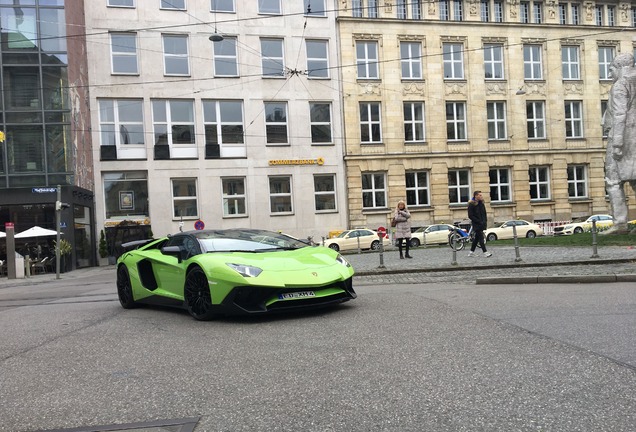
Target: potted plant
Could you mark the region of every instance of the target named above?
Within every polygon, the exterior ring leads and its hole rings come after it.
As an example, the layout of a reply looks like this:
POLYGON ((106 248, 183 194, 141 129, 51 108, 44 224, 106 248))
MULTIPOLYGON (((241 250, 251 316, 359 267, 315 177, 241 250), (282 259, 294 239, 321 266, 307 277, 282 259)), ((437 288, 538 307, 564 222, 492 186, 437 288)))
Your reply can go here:
MULTIPOLYGON (((71 265, 71 261, 70 256, 72 251, 72 247, 69 241, 65 240, 66 239, 61 239, 59 244, 60 256, 60 272, 65 272, 70 270, 71 265)), ((56 242, 54 242, 56 248, 58 247, 56 242)))
POLYGON ((100 237, 98 246, 98 250, 100 258, 99 266, 103 266, 108 265, 108 250, 104 230, 100 230, 100 237))

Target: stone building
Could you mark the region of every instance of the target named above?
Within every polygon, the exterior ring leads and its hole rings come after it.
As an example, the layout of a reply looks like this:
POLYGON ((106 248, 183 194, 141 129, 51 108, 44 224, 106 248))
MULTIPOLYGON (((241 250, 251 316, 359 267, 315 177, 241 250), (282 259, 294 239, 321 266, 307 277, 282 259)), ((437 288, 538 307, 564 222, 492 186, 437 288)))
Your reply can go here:
POLYGON ((348 183, 349 221, 350 226, 386 226, 397 201, 405 198, 413 216, 413 225, 457 221, 466 218, 466 204, 474 190, 484 190, 491 223, 515 217, 532 221, 559 221, 586 214, 609 212, 604 185, 605 142, 600 123, 612 82, 608 74, 610 62, 617 53, 635 51, 636 2, 576 2, 497 0, 442 0, 433 2, 414 0, 344 0, 338 2, 346 168, 348 183))
POLYGON ((86 13, 97 202, 96 207, 97 223, 111 232, 123 222, 151 230, 155 238, 181 229, 251 227, 278 230, 300 237, 313 236, 316 240, 329 231, 347 225, 347 198, 343 157, 344 142, 342 130, 335 11, 319 1, 296 1, 174 0, 166 1, 104 0, 87 2, 86 13))

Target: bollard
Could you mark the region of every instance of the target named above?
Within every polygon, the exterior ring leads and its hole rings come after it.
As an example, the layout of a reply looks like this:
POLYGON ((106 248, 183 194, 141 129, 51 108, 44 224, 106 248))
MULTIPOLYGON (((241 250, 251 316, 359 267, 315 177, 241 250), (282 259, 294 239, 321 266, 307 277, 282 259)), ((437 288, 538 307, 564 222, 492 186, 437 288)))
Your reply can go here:
POLYGON ((520 256, 519 245, 516 227, 516 225, 511 226, 513 227, 513 233, 515 253, 516 259, 515 257, 515 262, 519 262, 523 260, 521 258, 520 256))
POLYGON ((451 265, 455 266, 458 265, 457 260, 457 252, 454 248, 450 248, 452 249, 452 260, 451 265))
POLYGON ((593 252, 591 257, 589 258, 599 258, 599 256, 597 250, 597 238, 596 233, 597 235, 596 224, 596 220, 592 220, 592 250, 593 252))
POLYGON ((380 249, 379 247, 380 265, 379 264, 378 268, 385 268, 383 255, 384 251, 383 240, 384 238, 382 234, 379 235, 380 241, 380 249))
POLYGON ((322 236, 322 241, 321 245, 324 246, 325 244, 325 236, 322 236))
POLYGON ((358 254, 361 254, 360 237, 358 236, 357 236, 357 244, 358 254))
POLYGON ((28 278, 31 276, 31 262, 30 255, 27 254, 24 261, 25 265, 25 277, 28 278))

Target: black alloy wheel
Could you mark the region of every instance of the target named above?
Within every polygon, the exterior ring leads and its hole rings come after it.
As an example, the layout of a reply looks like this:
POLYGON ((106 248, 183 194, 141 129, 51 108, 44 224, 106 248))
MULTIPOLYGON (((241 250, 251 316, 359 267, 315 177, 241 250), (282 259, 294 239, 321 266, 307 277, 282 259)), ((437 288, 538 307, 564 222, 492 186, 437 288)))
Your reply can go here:
POLYGON ((117 280, 116 282, 119 301, 122 307, 126 309, 130 309, 134 308, 138 306, 134 299, 132 290, 132 286, 130 280, 129 273, 125 265, 120 265, 117 271, 117 280))
POLYGON ((206 275, 200 267, 194 267, 187 273, 184 290, 184 299, 187 310, 195 319, 205 321, 213 319, 215 316, 213 308, 208 280, 206 275))

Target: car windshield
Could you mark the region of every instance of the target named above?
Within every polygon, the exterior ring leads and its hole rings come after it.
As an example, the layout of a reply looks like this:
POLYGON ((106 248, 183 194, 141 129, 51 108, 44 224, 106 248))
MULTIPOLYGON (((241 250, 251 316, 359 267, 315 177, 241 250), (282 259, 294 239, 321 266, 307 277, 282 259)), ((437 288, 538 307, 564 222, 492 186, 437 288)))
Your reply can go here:
POLYGON ((229 230, 212 230, 200 231, 193 234, 200 242, 205 252, 228 252, 232 251, 249 252, 263 252, 277 250, 293 250, 308 247, 308 244, 285 234, 263 230, 247 229, 231 229, 229 230))
POLYGON ((584 222, 591 216, 583 216, 585 217, 580 217, 574 218, 573 217, 572 222, 584 222))
POLYGON ((429 229, 429 226, 423 226, 419 228, 414 232, 417 233, 424 232, 428 227, 429 229))

